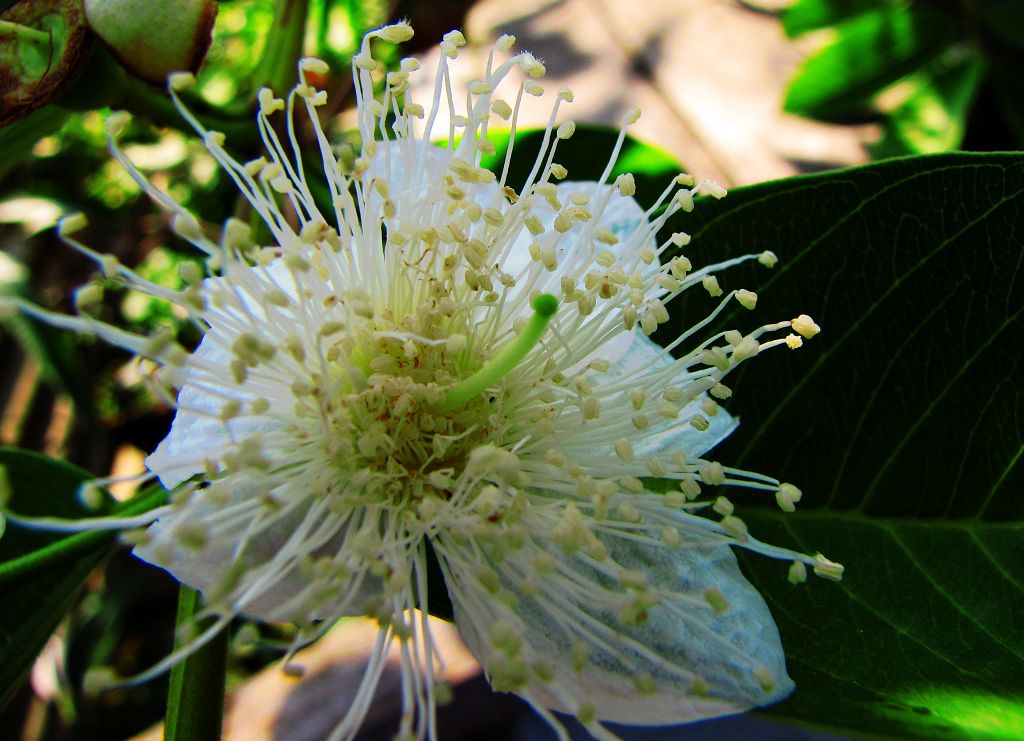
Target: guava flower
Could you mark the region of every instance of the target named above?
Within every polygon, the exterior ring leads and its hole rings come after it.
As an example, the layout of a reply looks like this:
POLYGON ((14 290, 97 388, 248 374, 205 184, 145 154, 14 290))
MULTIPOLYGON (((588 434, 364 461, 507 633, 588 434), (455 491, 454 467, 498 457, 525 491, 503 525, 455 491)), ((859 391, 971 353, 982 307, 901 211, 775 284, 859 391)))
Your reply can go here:
POLYGON ((721 288, 716 273, 746 259, 775 264, 770 252, 695 269, 682 253, 687 234, 658 235, 670 216, 693 209, 694 194, 725 195, 719 186, 680 175, 647 211, 635 202, 632 176, 609 177, 625 135, 625 125, 599 182, 571 182, 554 157, 575 127, 555 121, 570 92, 557 93, 542 149, 525 183, 507 182, 511 148, 499 175, 480 167, 495 119, 514 129, 522 96, 542 94, 543 65, 527 52, 507 57, 515 39, 503 35, 460 107, 448 69, 465 40, 457 31, 444 36, 432 101, 413 101, 407 81, 419 63, 405 58, 397 71, 382 73, 370 43, 407 41, 413 29, 401 22, 366 34, 353 66, 362 152, 354 161, 337 156, 317 119, 327 95, 310 81, 327 70, 320 60, 301 59, 298 86, 283 100, 261 90, 257 122, 267 153, 243 164, 228 155, 223 134, 205 129, 177 99, 190 75, 171 77, 170 95, 259 217, 258 229, 231 218, 215 242, 208 227, 144 179, 114 142, 121 117, 111 117, 112 152, 172 218, 175 231, 207 255, 208 273, 186 267, 182 292, 157 286, 71 237, 79 217, 62 222, 67 242, 96 259, 105 278, 180 306, 204 332, 192 353, 166 333, 138 337, 89 316, 98 286, 79 291, 80 316, 63 317, 23 303, 20 309, 58 326, 101 337, 157 364, 152 381, 177 407, 172 429, 146 463, 172 495, 171 503, 130 524, 152 524, 138 537, 134 553, 201 591, 218 622, 186 648, 192 651, 238 615, 300 625, 296 648, 320 636, 342 615, 370 615, 381 630, 356 700, 333 737, 350 738, 359 729, 392 643, 402 649, 403 737, 435 737, 435 705, 447 692, 426 618, 428 561, 437 559, 459 630, 495 688, 522 696, 565 737, 553 710, 574 715, 597 737, 610 736, 600 721, 672 725, 776 702, 792 690, 778 633, 764 600, 740 573, 732 549, 741 547, 790 562, 790 581, 804 581, 807 567, 830 579, 842 575, 840 565, 754 540, 721 489, 731 485, 763 490, 788 512, 802 496, 794 485, 713 462, 706 454, 738 425, 718 403, 731 395, 723 379, 739 364, 776 345, 796 348, 819 330, 808 316, 705 337, 702 330, 733 300, 753 310, 755 293, 721 288), (669 302, 691 288, 721 299, 716 308, 662 349, 647 337, 669 319, 669 302), (315 135, 323 168, 309 173, 299 153, 296 118, 304 113, 315 135), (437 147, 434 121, 443 108, 452 115, 437 147))

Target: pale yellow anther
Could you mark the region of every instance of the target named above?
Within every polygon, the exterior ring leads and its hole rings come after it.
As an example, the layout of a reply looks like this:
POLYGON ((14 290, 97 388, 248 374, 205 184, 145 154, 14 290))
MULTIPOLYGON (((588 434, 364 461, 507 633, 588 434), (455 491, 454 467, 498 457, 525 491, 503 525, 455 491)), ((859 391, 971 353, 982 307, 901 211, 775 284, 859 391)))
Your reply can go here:
POLYGON ((757 665, 753 670, 754 676, 763 692, 767 694, 773 692, 776 686, 776 681, 774 676, 770 670, 764 665, 757 665))
POLYGON ((731 346, 736 347, 743 341, 744 335, 737 330, 729 330, 724 333, 724 338, 731 346))
POLYGON ((595 240, 602 244, 613 245, 618 243, 619 241, 618 237, 607 227, 599 227, 595 233, 595 240))
POLYGON ((740 289, 734 294, 737 300, 745 309, 752 310, 755 308, 758 297, 756 293, 750 291, 745 289, 740 289))
POLYGON ((174 72, 169 75, 167 83, 169 88, 176 92, 184 90, 196 84, 196 78, 192 73, 186 72, 174 72))
POLYGON ((592 650, 590 645, 582 641, 575 641, 570 648, 570 654, 574 671, 578 673, 582 672, 587 665, 589 661, 592 650))
POLYGON ((597 719, 597 714, 595 706, 590 703, 582 703, 577 709, 575 713, 577 720, 585 727, 594 723, 597 719))
POLYGON ((654 477, 663 477, 667 475, 668 471, 663 462, 657 456, 653 456, 646 461, 646 463, 648 470, 654 477))
POLYGON ((453 30, 444 34, 442 38, 443 42, 458 47, 464 46, 467 43, 465 38, 461 31, 457 30, 453 30))
POLYGON ((745 541, 749 536, 748 528, 745 522, 735 515, 730 515, 723 518, 721 522, 722 527, 735 538, 741 541, 745 541))
POLYGON ((727 353, 720 347, 707 348, 701 351, 700 356, 701 361, 709 366, 713 366, 722 371, 726 371, 730 369, 731 365, 727 353))
POLYGON ((801 314, 796 319, 792 320, 792 328, 805 339, 810 339, 820 332, 820 328, 811 317, 805 314, 801 314))
POLYGON ((699 483, 694 479, 687 478, 680 481, 678 485, 679 489, 688 500, 692 501, 699 497, 701 493, 701 488, 699 483))
POLYGON ((492 102, 491 107, 491 111, 500 118, 507 121, 512 115, 513 111, 510 105, 504 100, 497 99, 492 102))
POLYGON ((63 217, 59 220, 57 226, 58 234, 61 236, 70 235, 83 229, 88 226, 88 220, 84 213, 76 212, 63 217))
POLYGON ((724 400, 730 398, 732 394, 732 392, 730 388, 720 383, 716 383, 708 392, 717 399, 724 400))
POLYGON ((785 343, 789 349, 797 349, 803 346, 803 341, 801 337, 795 334, 791 334, 787 335, 785 339, 785 343))
POLYGON ((623 125, 626 126, 632 125, 638 121, 641 115, 641 108, 634 108, 629 111, 625 114, 623 121, 623 125))
POLYGON ((483 220, 489 225, 495 227, 501 227, 504 223, 504 217, 498 209, 492 208, 487 208, 482 213, 483 220))
POLYGON ((844 566, 830 560, 823 555, 819 553, 815 555, 815 563, 813 567, 814 573, 820 577, 834 581, 841 581, 844 570, 844 566))
POLYGON ((716 199, 721 199, 727 195, 727 190, 714 180, 707 180, 702 183, 700 187, 700 191, 716 199))
POLYGON ((584 400, 581 409, 582 416, 584 420, 590 420, 597 419, 600 415, 600 411, 601 409, 599 400, 593 396, 584 400))
POLYGON ((616 508, 616 516, 624 522, 635 523, 639 522, 641 518, 638 510, 631 502, 623 501, 618 504, 616 508))
POLYGON ((780 509, 785 512, 791 512, 795 511, 795 503, 801 500, 802 492, 796 487, 787 483, 782 483, 776 493, 776 500, 780 509))
POLYGON ((637 693, 643 696, 651 696, 657 694, 657 685, 655 680, 651 674, 645 671, 639 671, 633 677, 633 683, 637 693))
POLYGON ((670 548, 679 548, 682 544, 683 540, 677 528, 666 526, 661 529, 660 533, 662 541, 670 548))
POLYGON ((716 276, 712 275, 705 275, 702 280, 702 285, 703 287, 711 297, 720 297, 723 293, 716 276))
POLYGON ((290 302, 288 297, 284 291, 280 291, 277 289, 267 289, 263 295, 263 300, 272 306, 288 306, 290 302))
POLYGON ((716 613, 721 614, 728 612, 729 608, 729 602, 717 587, 709 587, 704 590, 704 598, 707 603, 716 613))
POLYGON ((363 71, 372 72, 377 69, 377 62, 369 54, 360 52, 353 57, 352 62, 355 67, 363 71))
POLYGON ((636 590, 643 590, 647 588, 647 575, 643 570, 622 568, 617 574, 620 585, 627 589, 636 590))
POLYGON ((284 109, 285 105, 283 100, 274 96, 273 91, 269 88, 264 87, 259 90, 258 95, 258 100, 261 114, 267 116, 284 109))
POLYGON ((675 419, 678 417, 680 410, 679 406, 663 399, 656 406, 656 410, 659 415, 667 419, 675 419))
POLYGON ((558 91, 557 96, 559 99, 565 102, 573 102, 574 98, 574 95, 571 89, 567 88, 563 88, 558 91))
POLYGON ((712 485, 723 485, 726 481, 726 476, 723 468, 721 464, 717 462, 708 462, 700 466, 698 472, 702 480, 706 483, 712 485))
POLYGON ((684 212, 692 212, 694 208, 694 201, 692 193, 688 190, 683 189, 677 192, 675 196, 675 200, 684 212))
POLYGON ((732 360, 737 363, 755 356, 760 351, 760 346, 756 339, 751 336, 746 336, 734 349, 732 355, 732 360))
POLYGON ((498 50, 507 52, 513 47, 516 42, 516 36, 509 34, 503 34, 496 40, 495 45, 498 50))
POLYGON ((523 88, 526 93, 534 97, 539 97, 543 95, 544 89, 540 84, 533 80, 528 80, 523 83, 523 88))
POLYGON ((671 292, 677 290, 681 285, 679 281, 670 275, 661 273, 656 276, 655 280, 658 286, 664 290, 671 292))
POLYGON ((712 507, 715 512, 722 516, 732 515, 734 512, 734 505, 730 500, 723 496, 719 496, 716 500, 712 507))
POLYGON ((616 178, 615 185, 622 196, 630 197, 635 195, 636 191, 636 185, 634 176, 630 173, 625 173, 620 175, 616 178))
POLYGON ((675 179, 676 184, 686 187, 691 187, 694 185, 695 181, 692 175, 685 173, 680 173, 675 179))
POLYGON ((650 422, 647 416, 643 414, 636 414, 632 416, 631 421, 634 427, 639 430, 646 430, 649 426, 650 422))
POLYGON ((758 258, 758 262, 765 267, 772 268, 777 264, 778 260, 777 256, 772 251, 763 251, 758 258))
MULTIPOLYGON (((523 53, 520 57, 520 66, 523 71, 532 78, 539 78, 544 76, 546 72, 544 65, 530 53, 523 53)), ((530 92, 528 88, 526 92, 530 92)))
POLYGON ((300 69, 305 72, 310 72, 317 75, 324 76, 330 73, 329 65, 324 61, 320 59, 312 57, 305 57, 300 60, 299 65, 300 69))
MULTIPOLYGON (((691 236, 684 232, 676 232, 671 235, 670 240, 672 244, 678 247, 687 246, 691 241, 691 236)), ((686 270, 690 269, 689 265, 686 270)))
POLYGON ((631 476, 624 476, 619 478, 619 483, 627 490, 636 493, 642 493, 644 489, 643 483, 638 478, 631 476))
POLYGON ((104 295, 104 288, 102 283, 97 282, 95 283, 90 283, 75 290, 74 295, 74 301, 76 309, 80 312, 90 312, 98 309, 102 303, 104 295))
MULTIPOLYGON (((403 21, 383 27, 376 32, 377 37, 388 43, 395 44, 406 42, 413 37, 414 31, 410 24, 403 21)), ((446 34, 445 40, 448 40, 451 34, 446 34)), ((462 43, 466 43, 464 39, 462 43)))
POLYGON ((787 580, 794 585, 806 582, 807 576, 807 570, 805 564, 802 562, 797 560, 792 562, 788 571, 787 580))
POLYGON ((556 132, 556 136, 561 140, 566 140, 572 137, 576 129, 576 124, 572 121, 566 121, 559 126, 556 132))

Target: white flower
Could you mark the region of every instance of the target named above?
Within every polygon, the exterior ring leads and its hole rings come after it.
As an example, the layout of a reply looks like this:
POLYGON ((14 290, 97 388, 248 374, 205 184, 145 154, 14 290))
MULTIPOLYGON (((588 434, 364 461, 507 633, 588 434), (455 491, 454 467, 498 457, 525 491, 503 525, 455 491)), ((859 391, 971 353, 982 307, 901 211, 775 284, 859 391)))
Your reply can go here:
POLYGON ((682 233, 658 240, 659 229, 701 189, 720 197, 724 190, 679 176, 647 212, 636 203, 630 175, 608 182, 618 145, 600 183, 569 183, 554 154, 573 126, 553 124, 568 91, 559 92, 543 148, 526 183, 510 183, 479 166, 493 117, 514 120, 522 94, 539 94, 543 66, 529 53, 490 62, 439 147, 430 142, 433 119, 441 106, 458 111, 447 70, 464 40, 457 32, 445 36, 433 102, 422 108, 408 93, 412 59, 387 76, 383 99, 375 99, 371 40, 402 41, 412 30, 400 23, 368 34, 353 64, 363 153, 345 169, 319 126, 316 109, 327 96, 306 81, 324 63, 306 58, 299 64, 300 83, 284 101, 263 90, 258 121, 267 155, 242 165, 226 153, 223 135, 202 128, 175 96, 189 77, 173 77, 170 93, 265 224, 262 233, 230 219, 218 244, 193 216, 145 180, 115 145, 112 150, 145 189, 174 215, 175 231, 207 254, 210 277, 186 270, 184 292, 161 289, 69 237, 78 220, 64 222, 68 242, 96 258, 107 277, 185 308, 205 333, 191 354, 164 335, 137 337, 87 317, 60 317, 21 303, 20 308, 54 324, 101 336, 160 364, 156 382, 177 395, 174 427, 146 464, 175 496, 158 512, 135 553, 203 592, 221 627, 237 614, 300 625, 297 646, 322 634, 340 616, 366 613, 381 622, 381 636, 356 702, 334 737, 351 737, 360 726, 390 643, 402 643, 403 735, 433 736, 439 664, 426 622, 428 558, 437 557, 462 635, 497 689, 517 693, 560 729, 551 709, 574 714, 596 735, 609 736, 599 721, 672 725, 775 702, 792 691, 777 630, 761 595, 740 575, 733 546, 792 561, 791 580, 801 581, 809 564, 821 575, 838 578, 841 566, 757 542, 718 491, 723 484, 765 490, 790 512, 801 492, 768 476, 728 468, 703 456, 738 425, 716 402, 731 395, 721 381, 737 364, 774 345, 796 347, 819 330, 809 316, 707 338, 699 333, 732 299, 752 309, 757 296, 745 290, 724 293, 714 273, 748 258, 774 264, 771 252, 694 270, 678 249, 690 239, 682 233), (717 308, 663 350, 648 339, 676 296, 694 286, 722 299, 717 308), (305 110, 318 142, 324 170, 306 172, 295 149, 295 109, 305 110), (426 136, 415 135, 412 119, 426 117, 426 136), (766 334, 789 328, 798 333, 767 341, 766 334), (510 86, 511 103, 497 97, 501 86, 510 86))

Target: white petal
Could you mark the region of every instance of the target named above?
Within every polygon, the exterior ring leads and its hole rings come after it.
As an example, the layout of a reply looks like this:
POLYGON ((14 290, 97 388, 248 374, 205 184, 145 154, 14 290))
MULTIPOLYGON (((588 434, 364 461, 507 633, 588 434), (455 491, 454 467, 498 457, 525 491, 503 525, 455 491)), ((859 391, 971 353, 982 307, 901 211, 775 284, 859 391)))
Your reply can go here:
MULTIPOLYGON (((146 467, 158 477, 165 488, 171 489, 204 470, 205 460, 231 442, 273 427, 273 423, 266 418, 245 417, 233 419, 226 423, 217 418, 226 399, 236 399, 243 402, 253 400, 253 396, 230 384, 218 384, 216 395, 186 381, 178 394, 177 403, 179 407, 169 433, 145 461, 146 467)), ((227 369, 231 355, 207 334, 193 355, 204 361, 227 369)), ((186 370, 186 379, 197 375, 193 370, 186 370)), ((205 373, 202 380, 208 385, 213 383, 205 373)))
MULTIPOLYGON (((314 618, 333 619, 347 615, 359 614, 366 597, 382 590, 378 578, 367 576, 359 580, 358 588, 344 593, 331 603, 320 606, 316 615, 310 615, 296 606, 305 591, 316 587, 298 573, 298 560, 292 558, 277 578, 266 581, 264 587, 247 593, 245 583, 270 570, 278 571, 281 554, 288 551, 288 543, 310 512, 309 504, 297 506, 255 537, 250 537, 250 528, 257 515, 238 519, 228 528, 220 529, 205 547, 199 550, 184 547, 174 538, 174 528, 182 523, 204 522, 220 508, 203 501, 201 489, 186 507, 163 516, 147 530, 149 541, 132 549, 135 556, 166 570, 177 580, 209 597, 218 594, 229 581, 234 586, 226 600, 237 613, 268 622, 304 622, 314 618), (239 568, 236 561, 242 566, 245 575, 241 579, 228 573, 239 568)), ((258 499, 262 487, 255 484, 239 484, 233 479, 227 507, 258 499)), ((342 547, 347 531, 343 528, 310 555, 315 557, 336 554, 342 547)))
MULTIPOLYGON (((541 661, 555 674, 550 682, 533 681, 521 694, 537 704, 556 710, 575 714, 583 703, 594 707, 600 720, 637 725, 668 725, 721 716, 776 702, 790 693, 794 685, 786 673, 785 660, 776 626, 760 594, 744 579, 729 546, 693 547, 672 550, 621 540, 606 540, 611 556, 623 567, 644 570, 650 583, 668 594, 641 627, 625 627, 616 613, 589 602, 584 592, 569 595, 564 577, 535 576, 535 581, 544 585, 546 596, 528 598, 521 589, 523 564, 513 559, 498 567, 503 585, 519 599, 514 616, 522 636, 527 667, 541 661), (706 605, 703 590, 715 587, 729 603, 729 610, 721 615, 706 605), (583 642, 591 649, 589 662, 579 673, 573 668, 573 644, 583 642), (653 678, 654 692, 647 694, 638 693, 633 677, 639 671, 653 678), (706 684, 706 694, 692 692, 696 676, 706 684), (769 689, 760 684, 769 675, 774 681, 769 689), (559 595, 569 597, 563 604, 556 604, 559 595)), ((492 596, 489 601, 468 595, 477 583, 470 574, 449 581, 457 626, 471 651, 488 667, 501 660, 486 635, 495 621, 504 619, 492 596)), ((563 561, 583 584, 590 582, 593 596, 601 593, 610 581, 576 558, 563 561)))
MULTIPOLYGON (((257 432, 276 428, 276 423, 269 419, 245 417, 233 419, 226 424, 217 417, 228 398, 244 402, 255 400, 257 394, 245 392, 244 385, 231 383, 228 369, 233 356, 226 348, 232 340, 223 336, 215 324, 204 336, 191 358, 203 365, 222 369, 223 375, 217 376, 186 365, 185 379, 177 398, 178 409, 168 435, 145 461, 147 468, 156 474, 166 488, 171 489, 204 470, 204 461, 226 445, 257 432)), ((231 290, 231 295, 240 300, 245 311, 252 315, 253 329, 266 320, 265 309, 243 283, 214 276, 203 281, 204 292, 210 293, 222 289, 231 290)), ((267 264, 264 273, 245 267, 243 277, 266 284, 262 288, 278 287, 293 300, 299 295, 294 277, 281 259, 267 264)), ((215 312, 209 321, 216 322, 215 312)))
MULTIPOLYGON (((675 420, 653 421, 647 429, 631 433, 629 438, 637 457, 656 455, 663 452, 681 450, 691 457, 700 456, 722 441, 738 427, 740 421, 720 407, 716 415, 708 417, 709 429, 700 432, 685 421, 695 414, 703 414, 701 404, 707 395, 702 395, 685 406, 675 420)), ((676 361, 671 355, 641 332, 634 332, 631 344, 612 364, 608 371, 601 376, 601 383, 610 385, 633 376, 648 366, 656 371, 670 368, 676 361)), ((622 414, 628 416, 632 414, 631 409, 623 409, 622 414)), ((609 411, 614 419, 614 411, 609 411)))

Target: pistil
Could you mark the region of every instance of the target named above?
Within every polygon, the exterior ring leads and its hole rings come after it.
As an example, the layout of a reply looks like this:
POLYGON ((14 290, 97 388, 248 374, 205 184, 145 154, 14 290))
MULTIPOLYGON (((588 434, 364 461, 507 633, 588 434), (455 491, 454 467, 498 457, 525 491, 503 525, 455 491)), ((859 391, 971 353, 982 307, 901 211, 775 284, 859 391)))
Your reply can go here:
POLYGON ((534 313, 522 332, 482 367, 470 376, 449 390, 440 405, 441 412, 448 412, 466 403, 496 383, 519 364, 540 339, 550 320, 558 309, 558 299, 550 294, 541 294, 534 299, 532 305, 534 313))

